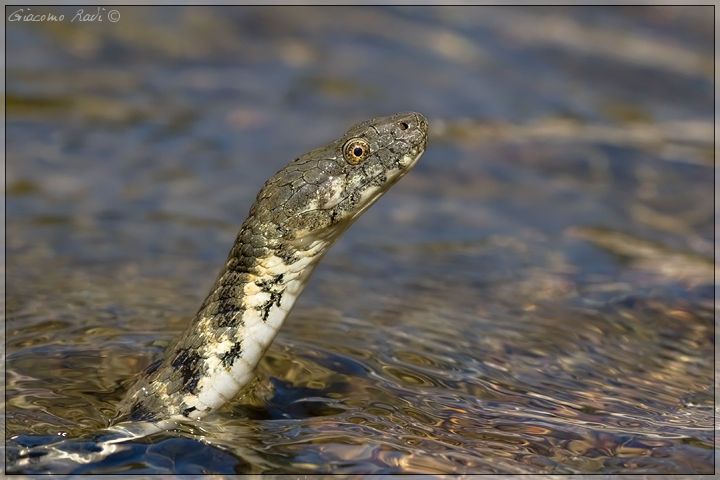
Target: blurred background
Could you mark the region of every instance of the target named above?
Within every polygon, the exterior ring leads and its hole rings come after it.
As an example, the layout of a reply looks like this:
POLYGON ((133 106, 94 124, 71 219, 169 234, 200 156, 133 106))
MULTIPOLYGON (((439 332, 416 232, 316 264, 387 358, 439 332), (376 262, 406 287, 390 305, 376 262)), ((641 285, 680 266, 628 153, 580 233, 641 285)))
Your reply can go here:
POLYGON ((582 7, 30 7, 6 7, 6 469, 12 473, 673 473, 712 473, 716 456, 713 395, 714 295, 714 11, 712 6, 582 7), (190 320, 210 287, 260 186, 290 160, 343 134, 355 122, 410 109, 430 119, 430 142, 418 166, 357 222, 325 258, 261 366, 256 386, 208 421, 130 442, 111 454, 96 452, 102 429, 136 373, 153 361, 190 320))

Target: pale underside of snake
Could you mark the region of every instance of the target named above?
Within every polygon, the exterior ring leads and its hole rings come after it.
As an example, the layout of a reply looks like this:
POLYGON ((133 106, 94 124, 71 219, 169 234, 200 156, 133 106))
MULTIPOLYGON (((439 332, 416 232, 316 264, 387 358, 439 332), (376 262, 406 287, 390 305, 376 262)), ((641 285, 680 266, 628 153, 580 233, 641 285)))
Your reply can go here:
POLYGON ((145 369, 120 405, 114 423, 130 421, 160 422, 168 420, 199 419, 218 410, 254 378, 254 369, 272 342, 319 261, 355 220, 414 166, 427 146, 428 121, 419 113, 401 113, 392 116, 372 119, 354 126, 338 139, 296 158, 265 183, 241 228, 225 264, 206 299, 184 332, 165 352, 165 356, 145 369))

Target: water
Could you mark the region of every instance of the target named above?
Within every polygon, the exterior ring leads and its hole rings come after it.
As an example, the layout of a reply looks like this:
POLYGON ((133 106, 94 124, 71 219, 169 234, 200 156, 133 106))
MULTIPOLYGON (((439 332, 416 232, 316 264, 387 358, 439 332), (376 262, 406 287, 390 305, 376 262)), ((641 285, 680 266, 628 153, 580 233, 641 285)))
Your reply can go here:
MULTIPOLYGON (((517 473, 713 473, 715 464, 714 371, 713 38, 712 11, 698 7, 598 8, 121 8, 118 23, 7 22, 6 316, 6 471, 13 473, 517 473), (291 159, 342 134, 354 121, 412 109, 429 117, 430 145, 417 167, 359 220, 325 258, 259 369, 255 385, 212 418, 121 443, 106 425, 135 374, 157 358, 201 304, 261 183, 291 159)), ((77 8, 41 8, 73 17, 77 8)))

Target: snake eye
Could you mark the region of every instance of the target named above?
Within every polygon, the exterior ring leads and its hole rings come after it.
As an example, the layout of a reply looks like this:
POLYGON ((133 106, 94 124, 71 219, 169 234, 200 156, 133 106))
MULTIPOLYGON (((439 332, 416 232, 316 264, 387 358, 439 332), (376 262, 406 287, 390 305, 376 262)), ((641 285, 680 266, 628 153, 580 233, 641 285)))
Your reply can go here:
POLYGON ((368 157, 370 150, 368 142, 362 139, 354 138, 347 141, 343 148, 343 154, 346 161, 353 165, 357 165, 363 162, 368 157))

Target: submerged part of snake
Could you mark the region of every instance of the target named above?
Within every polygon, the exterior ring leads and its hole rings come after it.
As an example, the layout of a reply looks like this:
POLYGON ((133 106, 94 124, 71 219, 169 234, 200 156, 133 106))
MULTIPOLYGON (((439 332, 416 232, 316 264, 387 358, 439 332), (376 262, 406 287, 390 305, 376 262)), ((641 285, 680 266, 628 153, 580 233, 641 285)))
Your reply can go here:
POLYGON ((290 162, 264 185, 241 228, 227 260, 209 294, 185 331, 165 353, 163 358, 148 367, 120 405, 116 421, 158 421, 188 418, 199 419, 215 411, 231 399, 254 378, 254 369, 270 345, 315 268, 324 255, 358 217, 413 167, 426 148, 428 121, 418 113, 402 113, 359 123, 351 128, 341 137, 290 162))

